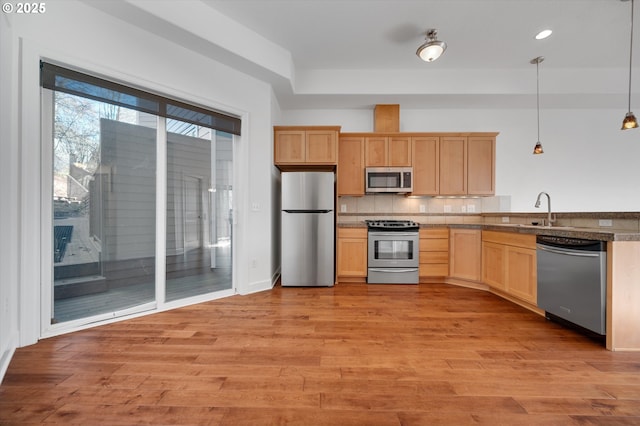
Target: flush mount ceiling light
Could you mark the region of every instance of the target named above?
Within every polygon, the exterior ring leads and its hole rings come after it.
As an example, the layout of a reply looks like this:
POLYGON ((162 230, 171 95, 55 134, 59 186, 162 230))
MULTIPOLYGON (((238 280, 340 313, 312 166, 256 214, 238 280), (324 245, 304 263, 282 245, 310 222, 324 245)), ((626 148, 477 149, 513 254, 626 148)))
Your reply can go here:
MULTIPOLYGON (((632 65, 633 38, 633 26, 634 4, 634 0, 631 0, 631 20, 630 43, 629 66, 629 80, 628 103, 628 111, 624 117, 621 130, 636 128, 638 127, 638 123, 636 118, 630 109, 631 101, 631 87, 632 65)), ((621 0, 624 1, 629 1, 627 0, 621 0)))
POLYGON ((540 57, 535 58, 530 61, 531 64, 536 64, 537 98, 537 134, 538 138, 532 154, 540 154, 544 153, 540 140, 540 117, 539 94, 539 64, 544 61, 544 57, 540 56, 540 57))
POLYGON ((552 30, 548 29, 547 29, 540 31, 537 35, 536 33, 535 39, 540 40, 544 39, 548 37, 552 34, 552 30))
POLYGON ((442 41, 437 40, 437 29, 429 29, 426 33, 426 42, 419 47, 416 52, 416 55, 422 59, 423 61, 430 62, 434 61, 440 57, 447 47, 446 43, 442 41))

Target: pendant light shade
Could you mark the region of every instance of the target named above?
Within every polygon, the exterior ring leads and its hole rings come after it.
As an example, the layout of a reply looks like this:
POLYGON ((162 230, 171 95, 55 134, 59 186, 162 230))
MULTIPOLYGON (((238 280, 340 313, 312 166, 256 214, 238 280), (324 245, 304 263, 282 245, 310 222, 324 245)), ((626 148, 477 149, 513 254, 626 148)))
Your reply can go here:
POLYGON ((442 54, 446 50, 447 46, 445 42, 437 40, 437 29, 429 29, 426 34, 426 42, 419 47, 416 52, 416 55, 422 59, 423 61, 430 62, 434 61, 439 58, 442 54))
POLYGON ((636 118, 634 114, 633 113, 629 111, 625 116, 624 120, 623 121, 621 130, 636 128, 638 127, 638 123, 636 118))
POLYGON ((533 154, 540 154, 544 153, 542 146, 540 142, 541 141, 538 141, 535 146, 533 152, 533 154))
POLYGON ((624 117, 622 125, 621 130, 625 130, 639 127, 636 117, 631 111, 631 88, 632 66, 633 39, 634 7, 634 0, 631 0, 631 19, 630 42, 629 67, 629 78, 628 101, 628 111, 624 117))
POLYGON ((540 56, 540 57, 535 58, 530 61, 531 64, 536 64, 536 89, 537 111, 537 142, 534 147, 533 154, 540 154, 544 153, 540 139, 540 117, 539 94, 539 64, 544 61, 544 57, 540 56))

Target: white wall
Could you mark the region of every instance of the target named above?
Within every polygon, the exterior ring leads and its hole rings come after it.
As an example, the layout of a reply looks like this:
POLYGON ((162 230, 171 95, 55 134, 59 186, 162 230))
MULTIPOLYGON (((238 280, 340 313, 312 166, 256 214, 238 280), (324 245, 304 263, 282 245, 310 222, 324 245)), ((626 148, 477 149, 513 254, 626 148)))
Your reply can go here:
POLYGON ((16 57, 12 40, 12 30, 9 24, 7 15, 3 13, 0 17, 0 78, 0 233, 0 301, 0 382, 3 377, 11 357, 18 343, 18 323, 19 263, 20 240, 18 235, 19 219, 19 192, 15 190, 19 172, 18 165, 19 145, 15 142, 17 133, 17 109, 15 103, 17 96, 17 88, 15 82, 16 57))
POLYGON ((240 171, 234 178, 237 199, 235 252, 237 290, 242 294, 271 288, 273 274, 272 198, 273 180, 272 151, 272 91, 269 85, 112 17, 82 3, 72 0, 47 4, 47 13, 40 15, 3 14, 0 18, 2 41, 1 105, 2 111, 0 170, 0 223, 3 228, 3 237, 0 241, 0 346, 2 374, 16 344, 24 345, 36 342, 40 332, 40 280, 43 275, 40 253, 40 232, 51 225, 40 213, 47 202, 46 198, 41 199, 40 135, 39 60, 43 58, 120 80, 154 91, 242 116, 242 136, 237 140, 235 160, 240 171), (249 207, 255 202, 261 207, 253 212, 249 207))
MULTIPOLYGON (((623 105, 617 110, 582 110, 540 109, 540 137, 545 153, 537 156, 531 154, 537 140, 536 109, 513 109, 509 110, 477 109, 460 110, 406 109, 401 105, 401 131, 498 131, 496 154, 496 195, 511 195, 511 209, 515 212, 540 212, 533 207, 538 193, 544 190, 551 195, 553 211, 565 212, 640 211, 640 192, 637 187, 640 180, 638 161, 640 157, 640 129, 621 131, 620 127, 626 111, 623 105)), ((341 125, 343 132, 373 132, 373 110, 337 110, 284 110, 280 123, 290 125, 341 125)))

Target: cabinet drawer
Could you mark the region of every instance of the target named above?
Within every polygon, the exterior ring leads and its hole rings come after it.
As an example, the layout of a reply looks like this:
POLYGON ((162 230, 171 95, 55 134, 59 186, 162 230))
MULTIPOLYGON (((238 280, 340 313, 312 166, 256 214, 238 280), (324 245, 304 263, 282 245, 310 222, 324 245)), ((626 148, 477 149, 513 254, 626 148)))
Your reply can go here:
POLYGON ((532 234, 521 234, 508 232, 490 231, 482 231, 482 240, 488 242, 526 248, 535 249, 536 245, 536 236, 532 234))
POLYGON ((367 239, 367 228, 338 228, 338 238, 360 238, 367 239))
POLYGON ((442 252, 420 252, 420 256, 419 260, 420 264, 425 264, 444 263, 448 264, 449 253, 446 251, 442 252))
POLYGON ((449 275, 449 264, 421 264, 419 267, 419 275, 423 277, 430 276, 445 276, 445 277, 449 275))
POLYGON ((449 230, 445 226, 441 228, 423 228, 419 230, 419 239, 447 239, 448 241, 449 235, 449 230))
POLYGON ((442 251, 447 253, 449 249, 449 243, 448 239, 420 239, 419 247, 421 252, 425 251, 430 252, 438 252, 442 251))

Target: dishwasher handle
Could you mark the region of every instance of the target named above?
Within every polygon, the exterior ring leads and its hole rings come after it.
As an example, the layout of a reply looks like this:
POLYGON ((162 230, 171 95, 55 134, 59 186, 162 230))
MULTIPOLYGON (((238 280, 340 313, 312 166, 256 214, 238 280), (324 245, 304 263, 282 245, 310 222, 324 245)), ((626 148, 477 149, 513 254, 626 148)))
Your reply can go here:
POLYGON ((536 247, 540 250, 556 254, 572 256, 581 257, 599 257, 602 252, 577 251, 577 250, 566 249, 555 247, 548 246, 540 244, 537 244, 536 247))

